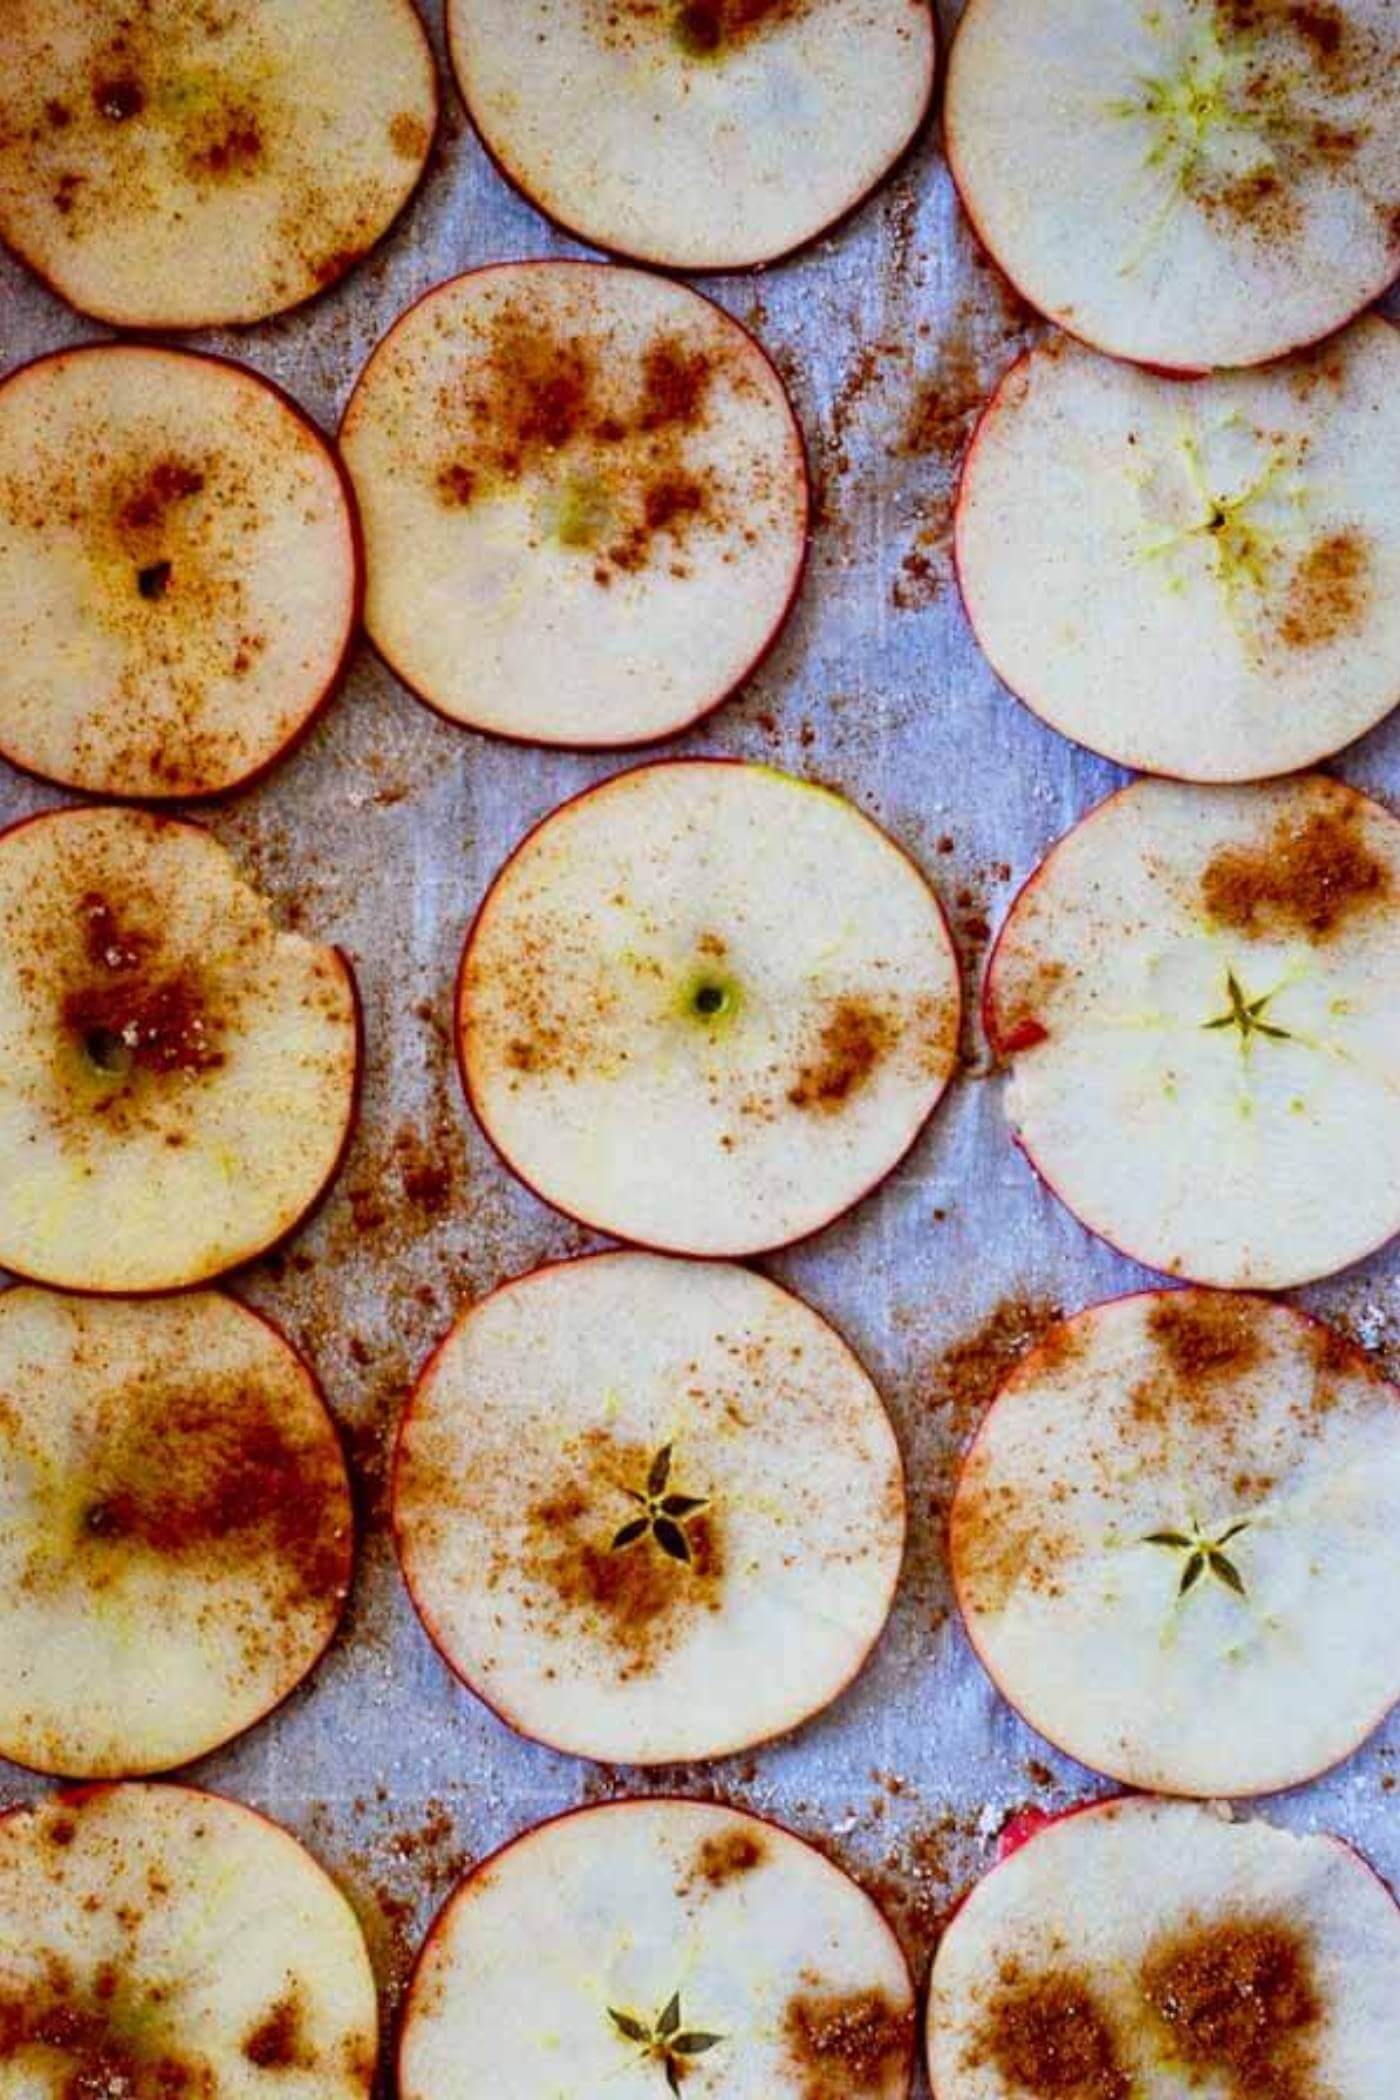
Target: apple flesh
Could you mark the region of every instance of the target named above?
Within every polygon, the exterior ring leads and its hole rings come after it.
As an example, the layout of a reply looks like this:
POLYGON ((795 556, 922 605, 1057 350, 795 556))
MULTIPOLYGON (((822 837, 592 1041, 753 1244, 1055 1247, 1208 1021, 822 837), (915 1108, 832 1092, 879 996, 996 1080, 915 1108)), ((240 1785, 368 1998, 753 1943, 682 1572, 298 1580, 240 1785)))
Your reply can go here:
POLYGON ((551 745, 620 745, 673 733, 722 701, 770 646, 797 591, 806 548, 808 489, 802 439, 781 381, 756 341, 720 309, 687 288, 644 273, 563 261, 489 266, 441 285, 403 315, 369 361, 345 414, 340 441, 363 511, 369 570, 367 632, 401 678, 450 720, 551 745))
POLYGON ((1328 1835, 1295 1835, 1261 1820, 1232 1820, 1203 1805, 1129 1797, 1062 1816, 1008 1854, 973 1890, 950 1922, 935 1957, 927 2015, 927 2060, 935 2100, 1037 2100, 1050 2093, 1071 2100, 1173 2100, 1198 2091, 1231 2100, 1345 2095, 1345 2100, 1390 2100, 1400 2048, 1400 1911, 1386 1886, 1349 1845, 1328 1835))
POLYGON ((796 1297, 747 1270, 618 1252, 554 1265, 506 1285, 466 1312, 429 1362, 403 1418, 394 1476, 394 1529, 407 1584, 429 1632, 453 1668, 514 1728, 573 1754, 632 1765, 722 1756, 791 1729, 833 1699, 857 1673, 883 1627, 898 1578, 905 1530, 902 1472, 894 1434, 874 1386, 837 1334, 796 1297))
POLYGON ((777 1826, 719 1805, 665 1799, 628 1801, 575 1813, 530 1830, 468 1877, 438 1916, 411 1984, 400 2035, 398 2089, 404 2100, 466 2100, 497 2091, 517 2100, 553 2100, 562 2091, 639 2099, 679 2092, 737 2100, 904 2100, 909 2091, 914 2016, 912 1983, 897 1942, 869 1896, 821 1854, 777 1826))
POLYGON ((353 1555, 349 1485, 335 1427, 309 1369, 274 1327, 233 1300, 208 1292, 143 1303, 74 1299, 23 1286, 0 1295, 0 1584, 8 1601, 0 1626, 0 1754, 32 1768, 92 1779, 165 1770, 208 1752, 263 1717, 314 1667, 333 1635, 348 1588, 353 1555))
POLYGON ((936 54, 934 15, 924 0, 583 0, 563 11, 550 0, 448 0, 447 19, 451 59, 469 112, 497 166, 547 215, 593 245, 654 264, 688 270, 741 268, 770 261, 812 239, 858 204, 883 178, 917 133, 932 98, 936 54))
POLYGON ((340 1891, 288 1831, 230 1800, 186 1787, 124 1784, 63 1792, 0 1817, 0 2088, 7 2096, 109 2093, 150 2100, 183 2092, 272 2099, 291 2090, 309 2100, 367 2100, 376 2063, 377 2015, 374 1981, 358 1922, 340 1891))
POLYGON ((57 352, 21 367, 0 386, 0 749, 16 763, 59 783, 97 794, 159 798, 209 795, 237 786, 271 765, 302 732, 335 687, 353 645, 362 591, 358 536, 344 475, 326 441, 284 395, 254 373, 227 361, 147 345, 105 344, 57 352))
POLYGON ((1400 881, 1400 823, 1378 804, 1333 780, 1314 774, 1253 788, 1189 787, 1161 781, 1137 782, 1094 809, 1053 850, 1016 899, 989 962, 983 1008, 990 1045, 1010 1071, 1005 1104, 1015 1136, 1048 1184, 1090 1229, 1156 1270, 1227 1288, 1281 1288, 1327 1275, 1362 1257, 1400 1230, 1400 930, 1393 904, 1400 881))
POLYGON ((79 311, 121 327, 194 328, 254 322, 298 304, 337 281, 385 231, 413 191, 425 167, 437 116, 436 69, 412 0, 223 0, 216 18, 179 0, 148 0, 137 10, 114 0, 76 0, 56 10, 45 0, 9 0, 0 23, 0 238, 79 311))
POLYGON ((107 1295, 187 1288, 252 1258, 292 1230, 328 1184, 349 1140, 360 1051, 353 975, 340 952, 281 930, 218 841, 197 826, 139 811, 102 807, 49 812, 0 833, 0 1263, 31 1281, 107 1295))
POLYGON ((1022 294, 1049 317, 1097 348, 1144 363, 1185 371, 1261 363, 1333 333, 1384 290, 1400 266, 1400 113, 1395 90, 1400 32, 1390 0, 1322 0, 1316 5, 1260 4, 1260 0, 1169 0, 1147 9, 1130 0, 970 0, 949 56, 944 126, 950 169, 976 230, 1022 294))
POLYGON ((1340 1335, 1290 1308, 1255 1297, 1189 1290, 1144 1293, 1101 1304, 1051 1329, 1005 1384, 967 1454, 951 1513, 950 1549, 954 1586, 974 1648, 1000 1689, 1031 1725, 1080 1762, 1134 1786, 1180 1795, 1241 1797, 1299 1784, 1352 1753, 1400 1695, 1400 1632, 1392 1605, 1400 1579, 1400 1394, 1340 1335))
POLYGON ((955 956, 938 903, 922 874, 882 831, 839 795, 761 766, 700 759, 634 769, 566 802, 529 835, 494 880, 467 941, 457 993, 459 1052, 470 1102, 508 1164, 546 1200, 601 1230, 665 1251, 738 1257, 814 1232, 855 1202, 902 1158, 942 1095, 956 1060, 960 1000, 955 956))
POLYGON ((1400 331, 1370 316, 1319 349, 1268 370, 1222 374, 1187 385, 1101 357, 1061 337, 1033 351, 1009 370, 980 422, 961 479, 955 534, 957 569, 971 624, 1000 678, 1053 727, 1126 766, 1190 779, 1231 782, 1288 772, 1328 755, 1375 725, 1400 698, 1400 331))

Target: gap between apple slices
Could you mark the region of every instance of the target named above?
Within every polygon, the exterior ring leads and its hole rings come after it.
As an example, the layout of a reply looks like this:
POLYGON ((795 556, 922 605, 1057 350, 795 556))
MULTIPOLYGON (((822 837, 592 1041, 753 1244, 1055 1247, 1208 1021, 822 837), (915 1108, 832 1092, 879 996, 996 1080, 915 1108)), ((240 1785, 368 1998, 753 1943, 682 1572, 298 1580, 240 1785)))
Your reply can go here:
POLYGON ((782 1828, 728 1807, 669 1798, 627 1801, 571 1813, 529 1830, 470 1874, 440 1913, 419 1960, 405 2005, 397 2059, 402 2100, 475 2100, 478 2094, 509 2091, 512 2100, 553 2100, 562 2091, 667 2100, 667 2095, 725 2096, 725 2100, 908 2100, 914 2024, 913 1986, 899 1944, 870 1897, 824 1856, 782 1828))
POLYGON ((944 103, 949 166, 973 225, 1020 293, 1051 318, 1098 349, 1183 372, 1261 363, 1330 335, 1382 293, 1400 268, 1400 32, 1391 0, 970 0, 951 49, 944 103))
POLYGON ((936 2100, 1179 2100, 1188 2092, 1232 2100, 1392 2100, 1400 2043, 1400 1912, 1388 1887, 1349 1844, 1328 1835, 1297 1835, 1262 1820, 1238 1820, 1200 1804, 1130 1797, 1069 1812, 1015 1847, 976 1885, 949 1923, 935 1957, 927 2013, 927 2063, 936 2100))
POLYGON ((298 304, 337 282, 388 229, 423 175, 438 115, 433 54, 412 0, 222 0, 216 11, 179 0, 64 0, 7 0, 0 23, 0 238, 77 310, 122 328, 190 328, 252 323, 298 304))
POLYGON ((368 562, 367 633, 415 694, 451 719, 485 730, 552 745, 617 746, 675 733, 721 702, 773 643, 796 594, 805 557, 809 499, 802 437, 779 375, 752 336, 706 298, 650 274, 575 261, 490 265, 436 287, 402 316, 369 359, 344 415, 340 443, 362 507, 368 562))
POLYGON ((0 2087, 6 2094, 123 2095, 128 2100, 212 2099, 277 2100, 293 2091, 304 2100, 368 2100, 377 2059, 376 1987, 360 1928, 348 1902, 313 1858, 281 1826, 230 1800, 182 1785, 130 1785, 76 1788, 0 1816, 0 2087))
POLYGON ((225 848, 199 826, 136 810, 100 807, 43 812, 0 833, 0 1264, 29 1280, 103 1295, 177 1290, 209 1279, 261 1253, 296 1226, 333 1178, 352 1128, 359 1061, 359 1018, 353 975, 341 952, 277 928, 268 903, 245 883, 225 848))
POLYGON ((688 759, 634 769, 595 786, 553 812, 518 847, 490 887, 466 943, 458 985, 458 1049, 470 1103, 509 1166, 547 1201, 601 1230, 664 1251, 710 1256, 750 1254, 812 1233, 857 1201, 903 1158, 942 1095, 956 1062, 960 1000, 955 954, 939 904, 924 876, 886 834, 838 794, 759 765, 688 759))
POLYGON ((810 240, 853 209, 878 185, 919 131, 932 98, 936 57, 935 21, 927 0, 577 0, 562 9, 551 0, 448 0, 449 53, 469 113, 499 169, 546 215, 593 245, 665 267, 688 270, 744 268, 773 260, 810 240))
POLYGON ((1400 824, 1381 806, 1331 778, 1315 775, 1239 789, 1139 781, 1091 811, 1052 851, 1015 900, 988 964, 983 1013, 992 1051, 1009 1069, 1005 1106, 1016 1138, 1049 1186, 1090 1229, 1148 1266, 1203 1284, 1277 1289, 1331 1274, 1382 1245, 1400 1228, 1400 824))
POLYGON ((1055 729, 1132 768, 1221 783, 1283 773, 1323 758, 1372 727, 1400 698, 1400 335, 1392 323, 1370 316, 1319 349, 1264 371, 1222 374, 1189 384, 1134 369, 1057 338, 1016 361, 981 418, 963 471, 954 530, 959 581, 974 632, 1000 678, 1055 729))
POLYGON ((280 758, 330 697, 353 649, 361 597, 359 538, 348 482, 329 444, 290 399, 254 372, 220 359, 148 345, 103 344, 56 352, 17 369, 0 386, 0 751, 21 767, 89 793, 160 798, 210 795, 245 783, 280 758))
POLYGON ((0 1586, 8 1602, 0 1623, 0 1754, 35 1769, 92 1779, 167 1770, 212 1750, 261 1719, 315 1666, 333 1636, 349 1586, 354 1541, 349 1485, 336 1428, 310 1369, 273 1325, 233 1300, 212 1292, 142 1303, 73 1299, 22 1286, 0 1294, 0 1586))
POLYGON ((1170 1794, 1242 1797, 1300 1784, 1352 1753, 1400 1696, 1400 1392, 1345 1338, 1300 1312, 1257 1297, 1192 1290, 1143 1293, 1099 1305, 1049 1329, 1004 1385, 966 1456, 949 1522, 953 1582, 973 1646, 998 1687, 1031 1725, 1080 1762, 1129 1784, 1170 1794))
POLYGON ((875 1387, 837 1333, 796 1297, 747 1270, 618 1252, 561 1263, 508 1283, 465 1313, 431 1358, 411 1398, 400 1433, 393 1477, 393 1528, 408 1587, 428 1631, 454 1670, 513 1727, 558 1749, 608 1762, 663 1764, 727 1754, 792 1729, 837 1696, 857 1674, 884 1625, 898 1578, 906 1527, 902 1470, 894 1435, 875 1387))

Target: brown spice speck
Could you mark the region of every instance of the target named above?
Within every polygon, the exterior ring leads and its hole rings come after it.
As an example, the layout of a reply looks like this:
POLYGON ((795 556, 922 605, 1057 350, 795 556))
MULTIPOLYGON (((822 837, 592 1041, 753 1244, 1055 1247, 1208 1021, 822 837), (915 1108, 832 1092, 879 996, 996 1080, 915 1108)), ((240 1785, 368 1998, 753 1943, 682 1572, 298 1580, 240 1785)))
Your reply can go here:
POLYGON ((1222 847, 1207 865, 1201 883, 1202 900, 1211 920, 1247 936, 1300 935, 1316 944, 1328 938, 1349 919, 1385 900, 1391 891, 1390 871, 1365 839, 1359 799, 1334 783, 1321 783, 1311 797, 1313 808, 1303 817, 1282 816, 1264 842, 1222 847))
POLYGON ((1263 1349, 1259 1319, 1253 1307, 1225 1295, 1190 1290, 1169 1293, 1155 1299, 1148 1314, 1148 1331, 1176 1376, 1189 1384, 1245 1373, 1258 1363, 1263 1349))
POLYGON ((1366 541, 1357 530, 1335 531, 1316 543, 1296 566, 1289 581, 1278 631, 1283 641, 1295 650, 1326 646, 1359 627, 1370 596, 1370 560, 1366 541))
POLYGON ((897 2006, 885 1992, 827 1993, 815 1987, 792 1998, 785 2012, 784 2031, 790 2058, 800 2082, 801 2100, 852 2100, 855 2095, 885 2095, 906 2072, 912 2047, 913 2016, 910 2008, 897 2006))
POLYGON ((846 997, 835 1006, 822 1024, 816 1054, 802 1065, 787 1098, 796 1107, 830 1114, 838 1112, 852 1096, 867 1085, 898 1039, 898 1027, 885 1012, 867 1001, 846 997))
POLYGON ((1225 2077, 1230 2100, 1324 2100, 1314 2077, 1314 2046, 1323 2015, 1309 1948, 1295 1928, 1278 1920, 1240 1920, 1193 1928, 1150 1955, 1142 1970, 1142 1991, 1172 2054, 1194 2080, 1212 2074, 1225 2077))
POLYGON ((1024 1977, 1014 1969, 1003 1976, 973 2044, 970 2067, 990 2064, 1010 2088, 1042 2100, 1130 2100, 1135 2084, 1123 2065, 1111 2016, 1083 1978, 1065 1972, 1024 1977))

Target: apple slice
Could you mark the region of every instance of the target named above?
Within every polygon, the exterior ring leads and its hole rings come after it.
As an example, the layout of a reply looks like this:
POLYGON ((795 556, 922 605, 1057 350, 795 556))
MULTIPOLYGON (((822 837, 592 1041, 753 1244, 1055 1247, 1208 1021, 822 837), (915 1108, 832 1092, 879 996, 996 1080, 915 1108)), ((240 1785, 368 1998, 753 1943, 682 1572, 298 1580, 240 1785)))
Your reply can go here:
POLYGON ((0 1755, 41 1770, 93 1778, 165 1770, 210 1751, 262 1718, 312 1669, 331 1640, 348 1590, 353 1555, 349 1484, 336 1430, 310 1370, 270 1322, 216 1292, 140 1304, 71 1299, 23 1286, 0 1294, 0 1585, 8 1603, 0 1621, 0 1755))
POLYGON ((947 1927, 934 1962, 927 2016, 927 2060, 936 2100, 1181 2100, 1187 2095, 1236 2100, 1392 2100, 1400 2043, 1400 1910, 1383 1882, 1348 1844, 1327 1835, 1294 1835, 1260 1820, 1235 1821, 1204 1805, 1130 1797, 1064 1815, 1012 1851, 976 1886, 947 1927))
POLYGON ((552 1265, 500 1288, 465 1314, 430 1360, 403 1418, 394 1473, 394 1528, 407 1583, 427 1630, 452 1667, 513 1727, 558 1749, 604 1761, 650 1764, 721 1756, 788 1731, 836 1697, 858 1672, 883 1627, 898 1580, 905 1532, 900 1454, 879 1394, 831 1326, 779 1286, 744 1269, 617 1252, 552 1265))
POLYGON ((1158 780, 1133 784, 1092 811, 1052 851, 1017 897, 988 964, 983 1013, 992 1050, 1011 1067, 1005 1103, 1017 1139, 1047 1182, 1084 1224, 1133 1257, 1161 1271, 1222 1286, 1280 1288, 1330 1274, 1375 1249, 1400 1228, 1400 825, 1380 806, 1334 780, 1314 774, 1254 788, 1187 787, 1158 780))
POLYGON ((282 1827, 227 1799, 183 1786, 127 1785, 75 1789, 0 1817, 0 2090, 9 2095, 121 2095, 127 2100, 171 2100, 172 2095, 358 2100, 369 2094, 378 2045, 375 1987, 361 1931, 347 1901, 312 1857, 282 1827))
POLYGON ((514 2100, 554 2100, 563 2092, 644 2100, 670 2093, 730 2100, 903 2100, 909 2090, 914 2020, 912 1984, 896 1938, 866 1893, 812 1847, 765 1820, 721 1806, 677 1799, 631 1800, 569 1814, 531 1829, 467 1877, 435 1922, 410 1986, 399 2043, 398 2088, 403 2100, 470 2100, 497 2092, 514 2100))
POLYGON ((592 244, 655 264, 686 270, 737 269, 770 261, 809 241, 857 206, 882 180, 918 132, 932 99, 936 52, 934 21, 927 0, 580 0, 563 10, 552 0, 447 0, 451 60, 469 113, 500 170, 555 222, 592 244))
POLYGON ((121 327, 187 328, 249 323, 296 305, 337 281, 389 227, 423 174, 437 118, 436 69, 412 0, 221 0, 217 10, 180 1, 7 0, 0 23, 0 238, 77 310, 121 327))
POLYGON ((1048 316, 1097 348, 1165 368, 1188 370, 1259 363, 1329 335, 1381 293, 1400 267, 1400 24, 1387 0, 1166 0, 970 0, 950 53, 944 127, 950 168, 974 227, 1019 291, 1048 316))
POLYGON ((967 1455, 951 1513, 950 1550, 955 1590, 974 1646, 996 1684, 1033 1727, 1082 1763, 1133 1785, 1174 1794, 1243 1796, 1299 1784, 1351 1754, 1400 1695, 1400 1394, 1341 1336, 1294 1310, 1263 1299, 1192 1290, 1145 1293, 1104 1303, 1052 1328, 1004 1385, 967 1455))
POLYGON ((0 1265, 34 1281, 106 1295, 187 1288, 252 1258, 292 1230, 331 1181, 352 1128, 359 1054, 358 1010, 351 968, 339 951, 282 931, 217 840, 197 826, 126 808, 49 811, 0 832, 0 1265))
POLYGON ((806 549, 808 487, 802 439, 780 378, 755 340, 708 299, 650 274, 564 260, 489 266, 442 284, 403 315, 369 361, 346 411, 340 441, 363 511, 369 566, 367 632, 400 677, 440 713, 478 728, 543 743, 618 746, 675 732, 721 702, 772 644, 798 589, 806 549))
POLYGON ((1336 750, 1378 722, 1400 698, 1400 331, 1371 316, 1319 350, 1267 371, 1223 374, 1187 385, 1120 364, 1057 337, 1015 363, 980 421, 963 473, 955 523, 956 564, 970 620, 999 677, 1053 727, 1127 766, 1199 780, 1237 781, 1294 770, 1336 750))
POLYGON ((955 954, 936 898, 919 870, 883 832, 838 794, 759 765, 693 759, 631 770, 566 802, 526 837, 493 882, 466 943, 458 987, 458 1046, 469 1100, 508 1165, 547 1201, 598 1229, 666 1251, 712 1256, 749 1254, 811 1234, 856 1202, 902 1158, 940 1098, 956 1062, 960 1000, 955 954))
POLYGON ((209 795, 242 784, 272 764, 305 729, 337 684, 354 643, 362 592, 358 536, 348 484, 330 447, 294 403, 260 376, 225 360, 145 345, 105 344, 57 352, 19 368, 0 387, 0 749, 15 763, 65 785, 100 794, 164 797, 209 795))

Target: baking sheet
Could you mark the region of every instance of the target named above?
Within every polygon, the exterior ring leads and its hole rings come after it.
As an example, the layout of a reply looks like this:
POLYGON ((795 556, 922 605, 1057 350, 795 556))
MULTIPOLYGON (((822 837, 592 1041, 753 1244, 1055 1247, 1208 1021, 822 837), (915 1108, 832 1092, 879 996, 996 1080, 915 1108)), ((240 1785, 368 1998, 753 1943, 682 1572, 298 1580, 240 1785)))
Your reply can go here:
MULTIPOLYGON (((280 1321, 317 1363, 359 1463, 366 1536, 344 1632, 316 1676, 270 1722, 186 1775, 266 1809, 299 1833, 338 1876, 363 1916, 390 2013, 428 1920, 462 1868, 535 1820, 575 1804, 637 1790, 715 1794, 813 1834, 887 1902, 922 1979, 940 1917, 990 1856, 1009 1813, 1081 1798, 1097 1784, 1038 1740, 992 1692, 950 1613, 940 1528, 956 1450, 996 1377, 1048 1314, 1140 1285, 1147 1274, 1094 1241, 1044 1192, 1010 1144, 975 1024, 967 1026, 967 1065, 915 1153, 884 1188, 816 1242, 762 1264, 837 1321, 883 1387, 911 1469, 912 1533, 907 1572, 886 1638, 853 1690, 793 1739, 717 1765, 636 1775, 580 1764, 517 1740, 451 1677, 423 1635, 398 1580, 383 1524, 386 1445, 412 1374, 457 1309, 508 1275, 596 1243, 511 1182, 468 1118, 449 1053, 451 980, 471 911, 506 848, 563 797, 631 760, 510 748, 445 724, 418 703, 362 648, 345 690, 307 742, 260 787, 201 814, 293 921, 349 949, 366 1003, 368 1061, 361 1128, 331 1199, 285 1255, 247 1270, 234 1288, 280 1321)), ((833 238, 762 274, 704 279, 703 288, 757 330, 788 376, 811 444, 820 513, 807 589, 779 647, 740 699, 665 750, 760 758, 841 787, 911 850, 939 884, 972 982, 1007 900, 1048 844, 1125 776, 1046 730, 1002 691, 974 646, 948 573, 947 528, 953 470, 975 406, 1033 324, 971 244, 932 130, 885 189, 833 238)), ((349 280, 305 311, 254 329, 193 337, 273 376, 332 428, 364 357, 397 313, 440 278, 489 259, 576 253, 493 171, 445 84, 443 129, 423 191, 387 241, 349 280)), ((1322 1782, 1268 1805, 1278 1821, 1342 1832, 1400 1881, 1400 1818, 1388 1797, 1400 1767, 1400 1723, 1393 1719, 1362 1753, 1322 1782)), ((1400 1364, 1400 1289, 1394 1250, 1299 1298, 1400 1364)), ((5 365, 104 331, 88 327, 7 259, 0 261, 0 357, 5 365)), ((1368 792, 1400 796, 1400 719, 1348 751, 1335 769, 1368 792)), ((0 768, 0 822, 65 798, 0 768)), ((0 1801, 33 1796, 44 1784, 0 1765, 0 1801)))

